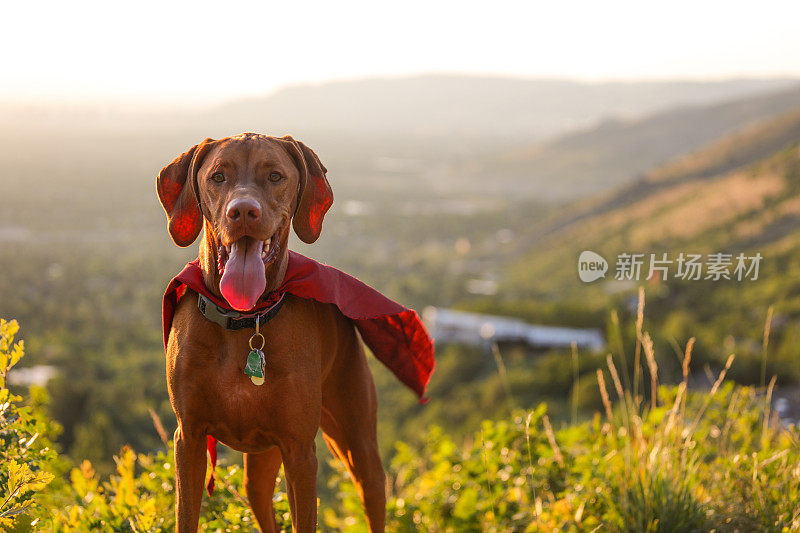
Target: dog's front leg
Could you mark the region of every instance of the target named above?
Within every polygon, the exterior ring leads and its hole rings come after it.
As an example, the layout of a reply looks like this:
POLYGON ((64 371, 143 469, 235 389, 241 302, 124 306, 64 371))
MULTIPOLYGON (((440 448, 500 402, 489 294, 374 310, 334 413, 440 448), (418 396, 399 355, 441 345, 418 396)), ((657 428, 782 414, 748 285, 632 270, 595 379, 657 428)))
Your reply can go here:
POLYGON ((204 431, 190 431, 180 424, 174 433, 176 476, 176 533, 192 533, 197 532, 202 495, 206 471, 206 436, 204 431))
POLYGON ((314 440, 304 443, 281 447, 281 454, 283 458, 287 485, 287 494, 291 509, 293 532, 298 533, 308 533, 316 531, 317 519, 317 495, 316 491, 317 473, 317 463, 315 445, 314 440))

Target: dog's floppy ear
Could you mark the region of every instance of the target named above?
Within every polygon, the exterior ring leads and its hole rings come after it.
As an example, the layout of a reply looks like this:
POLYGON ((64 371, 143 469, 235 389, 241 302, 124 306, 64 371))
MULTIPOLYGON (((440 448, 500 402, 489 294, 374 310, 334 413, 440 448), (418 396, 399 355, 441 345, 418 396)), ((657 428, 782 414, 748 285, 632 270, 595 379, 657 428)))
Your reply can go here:
POLYGON ((156 179, 156 186, 159 198, 168 218, 168 230, 173 240, 178 246, 185 247, 190 245, 196 240, 203 226, 203 219, 196 187, 196 173, 199 168, 203 158, 211 147, 214 140, 209 138, 191 148, 162 169, 156 179))
POLYGON ((300 141, 296 141, 290 136, 285 136, 279 139, 284 142, 296 163, 300 173, 300 182, 296 209, 293 219, 293 227, 295 232, 302 241, 309 244, 314 242, 318 239, 322 229, 324 216, 333 203, 333 195, 332 190, 326 178, 327 170, 313 151, 300 141))

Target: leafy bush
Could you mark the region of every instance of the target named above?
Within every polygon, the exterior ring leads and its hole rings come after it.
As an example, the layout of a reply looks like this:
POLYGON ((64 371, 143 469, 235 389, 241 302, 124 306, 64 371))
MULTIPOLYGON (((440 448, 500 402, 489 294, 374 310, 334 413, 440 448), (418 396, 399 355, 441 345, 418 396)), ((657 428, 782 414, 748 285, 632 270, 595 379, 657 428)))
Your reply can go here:
MULTIPOLYGON (((126 446, 115 459, 118 471, 104 480, 100 479, 88 461, 84 461, 79 468, 74 468, 70 474, 71 486, 59 496, 62 500, 59 506, 43 517, 43 524, 52 532, 81 531, 167 532, 175 530, 174 503, 174 454, 171 445, 169 450, 147 455, 135 453, 126 446)), ((243 470, 239 465, 227 466, 218 466, 216 470, 217 487, 212 497, 204 497, 201 512, 200 531, 253 531, 255 520, 243 495, 243 470)), ((277 492, 274 499, 279 526, 290 529, 288 501, 284 492, 277 492)))
MULTIPOLYGON (((800 432, 796 427, 783 427, 771 416, 771 386, 765 390, 723 384, 735 357, 730 356, 709 392, 688 391, 693 341, 688 342, 681 367, 683 381, 676 387, 657 387, 651 377, 660 375, 651 337, 637 327, 636 336, 642 360, 646 362, 652 389, 636 397, 622 385, 614 360, 608 356, 605 370, 597 369, 595 384, 603 413, 581 424, 553 429, 543 404, 528 413, 518 411, 510 420, 484 421, 480 430, 461 444, 437 427, 429 431, 423 448, 416 450, 400 442, 391 465, 392 495, 389 501, 389 531, 477 531, 644 531, 648 532, 735 531, 797 531, 800 527, 800 432)), ((358 513, 335 514, 331 509, 324 518, 331 527, 363 522, 358 513)), ((353 488, 344 488, 340 495, 351 500, 344 509, 357 508, 353 488)), ((585 389, 585 378, 575 385, 585 389)))
MULTIPOLYGON (((57 427, 47 420, 43 415, 40 403, 35 397, 29 406, 18 405, 22 398, 11 393, 6 384, 8 372, 24 355, 24 345, 22 341, 13 343, 19 327, 16 321, 0 320, 0 529, 27 530, 38 522, 33 516, 38 511, 36 496, 59 473, 60 463, 49 439, 56 433, 57 427)), ((41 401, 41 391, 34 392, 41 401)))
MULTIPOLYGON (((398 442, 389 469, 390 490, 387 509, 388 531, 472 532, 605 531, 687 532, 698 531, 797 531, 800 524, 800 430, 780 425, 770 407, 775 378, 765 390, 724 383, 735 359, 731 354, 708 392, 688 389, 693 342, 687 344, 680 369, 684 379, 678 386, 657 386, 659 371, 653 340, 638 326, 635 333, 636 350, 646 365, 641 382, 650 384, 647 391, 625 388, 614 360, 609 354, 604 368, 597 368, 592 393, 585 373, 577 382, 580 408, 600 407, 592 418, 581 423, 553 427, 543 403, 531 411, 515 411, 509 419, 486 420, 464 440, 435 426, 424 433, 419 446, 398 442)), ((31 435, 53 433, 45 421, 32 416, 38 407, 15 407, 5 401, 1 473, 4 491, 3 528, 20 530, 161 532, 174 530, 174 462, 170 443, 160 452, 138 455, 126 446, 115 460, 117 473, 100 477, 87 460, 69 473, 69 483, 59 483, 59 460, 45 438, 32 439, 31 435)), ((243 471, 239 465, 217 466, 218 489, 212 497, 203 497, 201 531, 251 531, 255 525, 243 491, 243 471)), ((325 530, 367 531, 357 492, 339 465, 327 481, 337 492, 337 504, 320 509, 320 527, 325 530)), ((21 357, 22 347, 12 343, 17 324, 2 322, 2 351, 6 368, 21 357)), ((287 495, 279 488, 274 500, 282 530, 291 528, 287 495)))

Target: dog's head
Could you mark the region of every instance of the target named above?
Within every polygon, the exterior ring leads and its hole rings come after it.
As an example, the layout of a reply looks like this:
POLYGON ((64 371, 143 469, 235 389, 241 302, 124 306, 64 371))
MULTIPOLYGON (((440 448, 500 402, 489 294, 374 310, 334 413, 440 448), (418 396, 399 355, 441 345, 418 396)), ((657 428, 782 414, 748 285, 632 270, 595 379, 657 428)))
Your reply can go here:
POLYGON ((249 133, 217 140, 208 139, 188 150, 162 169, 157 178, 158 195, 167 215, 169 233, 176 244, 183 247, 191 245, 205 227, 200 255, 209 288, 215 290, 218 283, 219 292, 236 310, 245 311, 252 309, 267 288, 274 289, 282 280, 288 257, 287 245, 290 223, 298 237, 306 243, 313 243, 320 235, 325 214, 333 202, 332 191, 326 177, 326 170, 312 149, 288 136, 279 138, 249 133))

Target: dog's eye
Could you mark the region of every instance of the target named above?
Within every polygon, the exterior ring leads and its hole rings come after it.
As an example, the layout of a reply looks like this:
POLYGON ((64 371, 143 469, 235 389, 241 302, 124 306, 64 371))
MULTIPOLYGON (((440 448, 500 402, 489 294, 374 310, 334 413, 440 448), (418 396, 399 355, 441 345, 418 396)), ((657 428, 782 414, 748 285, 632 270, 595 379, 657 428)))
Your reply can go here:
POLYGON ((218 183, 224 182, 226 180, 225 179, 224 175, 220 172, 215 172, 211 177, 212 180, 218 183))
POLYGON ((280 181, 283 177, 280 173, 276 172, 272 172, 269 176, 269 180, 272 182, 276 182, 280 181))

